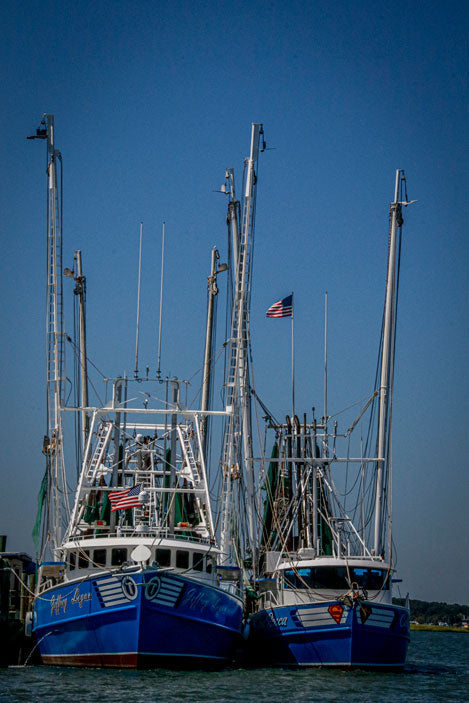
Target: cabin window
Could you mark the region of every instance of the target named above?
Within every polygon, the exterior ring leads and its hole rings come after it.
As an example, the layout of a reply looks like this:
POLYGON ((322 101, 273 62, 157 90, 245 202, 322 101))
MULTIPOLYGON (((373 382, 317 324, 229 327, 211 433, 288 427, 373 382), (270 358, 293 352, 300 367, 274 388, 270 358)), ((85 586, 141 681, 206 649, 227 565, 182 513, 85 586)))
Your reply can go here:
POLYGON ((304 588, 322 589, 347 590, 351 587, 351 583, 355 583, 361 588, 369 590, 389 589, 389 578, 385 583, 386 575, 386 570, 350 566, 348 570, 344 567, 320 567, 289 569, 284 571, 285 584, 285 588, 293 588, 297 589, 304 588), (350 584, 348 579, 350 575, 350 584))
POLYGON ((195 552, 193 554, 193 566, 192 568, 197 571, 203 571, 203 564, 204 554, 195 552))
POLYGON ((185 569, 189 568, 189 552, 186 550, 177 550, 176 553, 176 567, 179 568, 185 569))
POLYGON ((89 568, 89 550, 80 550, 78 554, 78 568, 80 569, 84 569, 89 568))
POLYGON ((212 573, 213 567, 213 558, 209 556, 207 556, 206 561, 206 572, 208 573, 212 573))
POLYGON ((111 554, 111 566, 121 566, 127 559, 127 548, 113 548, 111 554))
POLYGON ((68 556, 68 566, 70 571, 71 571, 75 570, 76 566, 76 553, 74 552, 70 552, 68 556))
POLYGON ((171 550, 167 549, 156 549, 155 557, 157 562, 160 567, 169 567, 171 564, 171 550))
POLYGON ((378 590, 383 589, 388 590, 390 586, 388 585, 390 580, 386 571, 382 569, 362 568, 355 567, 350 569, 352 578, 359 586, 368 590, 378 590))
POLYGON ((107 550, 105 549, 95 549, 93 555, 93 566, 98 567, 105 567, 106 565, 106 558, 107 550))

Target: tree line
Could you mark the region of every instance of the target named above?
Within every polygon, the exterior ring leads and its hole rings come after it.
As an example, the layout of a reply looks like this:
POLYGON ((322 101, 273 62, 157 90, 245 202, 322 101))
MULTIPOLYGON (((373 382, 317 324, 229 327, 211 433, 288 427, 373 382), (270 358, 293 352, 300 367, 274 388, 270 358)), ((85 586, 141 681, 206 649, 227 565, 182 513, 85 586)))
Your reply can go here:
MULTIPOLYGON (((450 604, 439 602, 429 602, 418 600, 410 600, 410 619, 421 624, 433 624, 437 625, 440 622, 444 622, 450 625, 460 625, 464 621, 469 620, 469 606, 456 604, 450 604)), ((405 606, 405 599, 399 598, 393 598, 393 604, 405 606)))

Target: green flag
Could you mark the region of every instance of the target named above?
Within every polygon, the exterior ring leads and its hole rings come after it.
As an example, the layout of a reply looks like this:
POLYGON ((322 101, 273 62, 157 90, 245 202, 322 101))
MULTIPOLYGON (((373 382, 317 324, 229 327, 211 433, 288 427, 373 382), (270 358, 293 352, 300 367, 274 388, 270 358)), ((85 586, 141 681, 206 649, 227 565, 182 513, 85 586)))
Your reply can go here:
POLYGON ((32 534, 33 541, 35 546, 36 554, 38 550, 39 536, 41 526, 42 514, 43 507, 47 492, 47 468, 43 477, 38 495, 38 503, 36 519, 33 529, 32 534))

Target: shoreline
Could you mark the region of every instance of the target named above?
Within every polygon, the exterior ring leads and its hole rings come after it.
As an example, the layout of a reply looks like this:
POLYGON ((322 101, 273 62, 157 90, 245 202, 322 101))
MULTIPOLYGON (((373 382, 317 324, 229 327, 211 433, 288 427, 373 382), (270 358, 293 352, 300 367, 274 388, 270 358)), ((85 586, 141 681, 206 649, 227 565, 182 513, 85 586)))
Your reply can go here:
POLYGON ((448 632, 469 633, 469 628, 453 626, 423 625, 410 625, 410 631, 429 631, 448 632))

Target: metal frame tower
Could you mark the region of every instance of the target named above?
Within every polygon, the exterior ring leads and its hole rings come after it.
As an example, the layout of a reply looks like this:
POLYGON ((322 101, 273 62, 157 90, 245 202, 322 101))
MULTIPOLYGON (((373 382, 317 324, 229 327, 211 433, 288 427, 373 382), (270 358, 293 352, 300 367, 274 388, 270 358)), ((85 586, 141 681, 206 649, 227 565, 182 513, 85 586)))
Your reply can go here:
POLYGON ((47 263, 46 336, 47 344, 46 375, 47 397, 47 434, 44 441, 43 449, 47 462, 47 487, 48 507, 44 522, 43 539, 43 553, 48 545, 53 552, 60 546, 62 533, 61 516, 64 499, 65 472, 63 453, 63 437, 61 411, 64 404, 64 374, 65 358, 63 324, 62 242, 62 188, 59 184, 59 173, 58 164, 60 164, 60 180, 62 173, 62 155, 55 147, 54 116, 50 114, 44 114, 40 126, 29 139, 44 139, 47 143, 47 263))
POLYGON ((229 414, 225 429, 222 453, 223 479, 221 533, 221 549, 231 562, 231 524, 234 499, 233 481, 244 475, 247 492, 247 518, 248 540, 255 566, 256 557, 256 500, 252 456, 251 404, 249 374, 249 313, 251 286, 251 266, 254 235, 256 187, 257 181, 256 170, 261 136, 263 149, 263 125, 259 123, 252 123, 250 154, 245 163, 244 193, 241 211, 241 228, 239 232, 233 170, 229 169, 226 175, 229 180, 229 185, 230 201, 228 209, 233 245, 234 290, 226 378, 226 410, 229 414), (240 468, 244 458, 244 471, 240 468))

